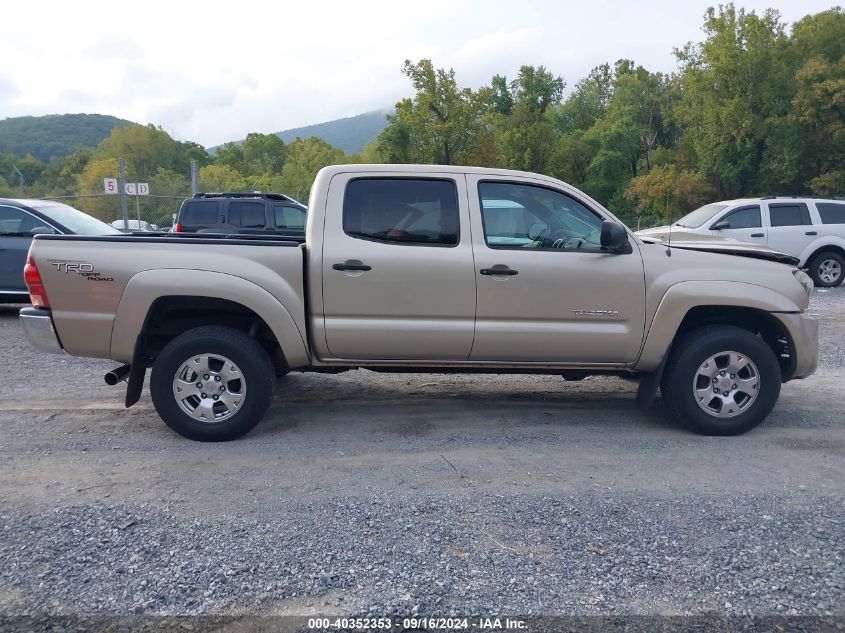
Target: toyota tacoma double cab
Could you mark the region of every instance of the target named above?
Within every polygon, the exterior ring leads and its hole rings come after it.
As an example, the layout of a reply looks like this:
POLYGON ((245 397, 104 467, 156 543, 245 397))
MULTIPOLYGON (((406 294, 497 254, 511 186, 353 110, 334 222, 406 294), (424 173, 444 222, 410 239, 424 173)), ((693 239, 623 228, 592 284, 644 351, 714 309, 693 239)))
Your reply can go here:
POLYGON ((813 281, 795 266, 797 259, 760 246, 728 241, 666 242, 635 236, 599 203, 564 182, 538 174, 468 167, 411 165, 341 165, 321 169, 311 189, 304 240, 216 233, 89 236, 37 235, 29 252, 25 275, 33 306, 19 314, 28 337, 38 348, 80 356, 110 358, 122 364, 104 377, 109 384, 127 380, 126 407, 139 400, 148 368, 151 398, 159 415, 175 431, 194 440, 228 441, 250 431, 268 411, 276 378, 292 371, 333 373, 359 368, 385 372, 451 372, 556 374, 570 380, 597 373, 639 378, 638 404, 649 406, 659 390, 672 416, 698 433, 735 436, 761 423, 774 407, 783 382, 811 375, 817 364, 817 320, 807 312, 813 281))

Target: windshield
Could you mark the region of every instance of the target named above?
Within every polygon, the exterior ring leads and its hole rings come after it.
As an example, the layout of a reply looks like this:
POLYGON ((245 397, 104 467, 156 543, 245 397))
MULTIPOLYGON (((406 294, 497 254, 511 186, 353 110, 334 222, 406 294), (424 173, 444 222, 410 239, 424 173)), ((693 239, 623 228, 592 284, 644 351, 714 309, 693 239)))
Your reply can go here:
POLYGON ((689 213, 676 222, 675 225, 685 228, 697 228, 703 225, 715 215, 727 207, 727 204, 712 203, 701 207, 689 213))
POLYGON ((42 202, 27 201, 29 206, 45 215, 49 218, 62 225, 75 234, 82 235, 103 235, 118 234, 121 232, 111 226, 70 206, 60 203, 48 201, 42 202))

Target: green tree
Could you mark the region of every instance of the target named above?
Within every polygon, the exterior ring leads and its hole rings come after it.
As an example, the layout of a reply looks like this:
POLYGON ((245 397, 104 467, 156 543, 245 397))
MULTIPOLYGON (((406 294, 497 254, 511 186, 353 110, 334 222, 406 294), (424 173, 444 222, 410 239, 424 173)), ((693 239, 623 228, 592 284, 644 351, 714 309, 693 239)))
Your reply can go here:
POLYGON ((249 133, 243 143, 242 150, 243 161, 248 174, 277 174, 281 172, 285 161, 286 150, 284 142, 276 134, 249 133))
POLYGON ((203 167, 199 169, 199 185, 201 190, 207 192, 213 192, 236 191, 248 189, 250 184, 246 176, 237 170, 227 165, 212 164, 203 167))
POLYGON ((416 95, 412 98, 407 98, 397 103, 395 115, 388 115, 388 125, 379 137, 378 144, 384 156, 410 162, 441 164, 459 164, 465 160, 475 145, 481 122, 481 116, 489 103, 490 93, 480 95, 467 88, 460 88, 456 83, 454 70, 435 69, 430 60, 424 59, 415 64, 406 59, 402 72, 411 80, 416 95))
POLYGON ((658 218, 664 223, 668 224, 686 213, 711 200, 715 189, 699 175, 689 170, 679 168, 676 164, 666 164, 654 168, 648 173, 632 179, 624 194, 626 198, 633 202, 639 224, 641 219, 658 218))
POLYGON ((302 201, 308 200, 311 186, 318 171, 325 166, 346 162, 343 151, 330 145, 318 137, 310 137, 305 139, 296 139, 287 146, 287 157, 280 177, 271 179, 270 183, 273 188, 302 201))
POLYGON ((768 10, 761 15, 735 8, 733 4, 707 10, 704 24, 705 40, 698 45, 689 44, 675 52, 682 66, 683 96, 676 109, 677 116, 684 127, 685 145, 691 152, 700 172, 711 176, 717 184, 720 195, 735 196, 759 192, 761 187, 758 177, 767 148, 768 131, 789 108, 788 95, 792 94, 793 73, 789 61, 787 37, 778 11, 768 10))

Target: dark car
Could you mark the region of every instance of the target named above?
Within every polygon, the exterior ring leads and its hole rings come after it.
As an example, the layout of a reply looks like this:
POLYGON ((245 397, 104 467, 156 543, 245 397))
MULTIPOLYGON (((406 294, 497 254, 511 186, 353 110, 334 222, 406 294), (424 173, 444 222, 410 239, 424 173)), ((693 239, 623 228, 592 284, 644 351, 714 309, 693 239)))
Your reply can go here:
POLYGON ((29 295, 24 281, 23 272, 27 254, 34 235, 41 234, 65 234, 96 235, 121 234, 118 230, 68 205, 48 200, 0 199, 0 303, 29 303, 29 295))
POLYGON ((304 237, 305 223, 307 208, 296 200, 282 194, 270 193, 199 193, 183 201, 172 231, 185 233, 268 234, 298 237, 304 237))

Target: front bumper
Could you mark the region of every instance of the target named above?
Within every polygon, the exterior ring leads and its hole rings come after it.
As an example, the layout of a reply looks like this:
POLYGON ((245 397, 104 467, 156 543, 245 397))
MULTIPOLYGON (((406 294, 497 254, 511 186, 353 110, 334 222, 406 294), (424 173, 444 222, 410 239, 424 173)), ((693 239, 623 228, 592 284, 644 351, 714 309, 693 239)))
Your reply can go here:
POLYGON ((793 372, 786 379, 795 379, 806 378, 815 372, 818 362, 818 315, 805 312, 799 313, 774 313, 775 317, 782 323, 788 332, 790 337, 794 356, 793 372))
POLYGON ((63 349, 56 333, 49 310, 34 308, 30 307, 21 309, 19 314, 22 327, 27 338, 31 345, 45 352, 58 354, 63 353, 63 349))

